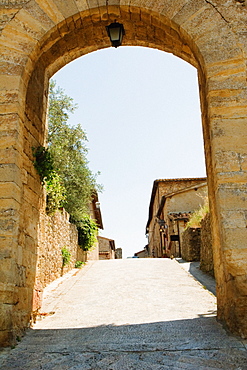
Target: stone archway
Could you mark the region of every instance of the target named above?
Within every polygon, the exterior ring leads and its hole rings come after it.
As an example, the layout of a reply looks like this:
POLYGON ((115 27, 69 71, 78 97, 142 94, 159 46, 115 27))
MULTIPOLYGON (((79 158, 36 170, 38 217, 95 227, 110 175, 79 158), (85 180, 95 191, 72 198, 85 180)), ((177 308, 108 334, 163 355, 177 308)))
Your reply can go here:
POLYGON ((213 223, 214 255, 216 269, 218 304, 218 318, 224 321, 233 333, 247 336, 246 315, 247 310, 246 285, 246 270, 247 208, 246 204, 247 178, 246 108, 247 104, 246 59, 247 45, 244 28, 247 17, 247 8, 243 2, 218 0, 216 5, 206 0, 157 0, 152 3, 143 1, 140 5, 138 1, 122 3, 118 1, 97 3, 80 0, 14 0, 0 7, 3 27, 0 38, 0 46, 3 63, 1 70, 1 141, 0 190, 1 296, 0 320, 1 324, 0 343, 9 344, 28 324, 31 312, 37 252, 37 229, 42 190, 32 163, 32 147, 45 143, 48 79, 59 69, 77 57, 98 49, 111 46, 104 27, 115 19, 123 23, 126 31, 124 44, 152 47, 172 53, 194 65, 198 69, 207 172, 209 184, 209 192, 213 223))

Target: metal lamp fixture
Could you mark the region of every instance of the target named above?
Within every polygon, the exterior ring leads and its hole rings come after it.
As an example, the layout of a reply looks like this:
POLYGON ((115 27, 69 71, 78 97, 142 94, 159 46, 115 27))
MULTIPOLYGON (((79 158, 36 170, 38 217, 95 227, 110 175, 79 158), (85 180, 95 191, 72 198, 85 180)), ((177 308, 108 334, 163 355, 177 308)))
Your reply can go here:
POLYGON ((109 24, 111 25, 106 26, 106 29, 111 42, 112 46, 116 48, 122 45, 122 39, 125 34, 125 32, 123 24, 119 23, 115 21, 116 22, 109 24))

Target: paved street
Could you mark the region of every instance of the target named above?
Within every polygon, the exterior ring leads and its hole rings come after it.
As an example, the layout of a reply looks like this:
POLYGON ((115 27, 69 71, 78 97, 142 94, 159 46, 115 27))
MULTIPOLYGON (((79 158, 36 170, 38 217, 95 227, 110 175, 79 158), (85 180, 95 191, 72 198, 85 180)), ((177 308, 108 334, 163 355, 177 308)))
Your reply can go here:
POLYGON ((22 340, 15 349, 0 357, 0 368, 5 370, 48 369, 64 370, 71 369, 115 370, 178 369, 230 369, 247 370, 247 354, 244 342, 228 334, 215 319, 216 305, 215 296, 198 283, 177 261, 168 259, 127 259, 123 260, 97 261, 89 264, 81 270, 73 270, 70 276, 52 284, 47 290, 42 309, 44 313, 55 312, 38 321, 22 340))

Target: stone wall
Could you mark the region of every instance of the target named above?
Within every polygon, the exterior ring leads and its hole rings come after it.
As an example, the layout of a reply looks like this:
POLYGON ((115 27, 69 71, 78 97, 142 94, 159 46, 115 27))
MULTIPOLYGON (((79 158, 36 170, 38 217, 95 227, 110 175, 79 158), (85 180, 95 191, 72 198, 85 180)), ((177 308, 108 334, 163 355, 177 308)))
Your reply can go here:
POLYGON ((40 216, 40 219, 38 231, 38 256, 36 280, 34 294, 33 311, 37 310, 40 307, 42 299, 42 292, 44 287, 70 270, 74 268, 78 253, 78 234, 76 226, 69 222, 69 215, 64 209, 61 211, 56 212, 53 216, 49 216, 43 212, 40 216), (70 252, 71 256, 69 264, 65 266, 63 266, 62 252, 60 251, 65 247, 70 252))
POLYGON ((182 237, 181 254, 183 259, 186 261, 199 261, 200 259, 200 247, 201 241, 200 237, 201 233, 201 229, 199 228, 188 228, 183 232, 182 237))
POLYGON ((210 274, 214 276, 213 252, 212 242, 212 238, 210 220, 210 214, 208 213, 202 221, 201 224, 201 242, 200 263, 200 268, 201 270, 210 274))

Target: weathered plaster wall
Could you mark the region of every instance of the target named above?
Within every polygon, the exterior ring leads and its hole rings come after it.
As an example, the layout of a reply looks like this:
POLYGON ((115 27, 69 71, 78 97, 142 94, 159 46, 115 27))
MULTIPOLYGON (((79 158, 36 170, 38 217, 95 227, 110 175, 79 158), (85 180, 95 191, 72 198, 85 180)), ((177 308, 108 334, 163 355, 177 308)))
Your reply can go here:
POLYGON ((172 212, 179 213, 193 212, 197 209, 198 209, 204 204, 205 198, 206 196, 207 198, 207 186, 205 185, 206 186, 196 189, 192 189, 186 192, 181 193, 175 195, 170 198, 168 198, 165 205, 166 213, 172 212))
POLYGON ((99 3, 76 0, 5 1, 0 6, 0 53, 1 57, 0 76, 0 242, 1 249, 0 300, 0 343, 8 344, 26 327, 30 319, 36 271, 38 235, 41 189, 37 175, 32 166, 32 146, 44 145, 46 129, 45 121, 49 78, 59 69, 79 56, 110 45, 104 26, 116 19, 124 24, 126 32, 123 45, 136 45, 156 48, 175 54, 198 68, 203 128, 213 236, 215 271, 217 283, 218 318, 224 321, 233 332, 247 337, 247 301, 246 294, 247 248, 246 207, 247 189, 247 132, 246 128, 247 88, 247 36, 246 26, 247 18, 247 4, 234 0, 157 0, 151 3, 145 0, 103 2, 99 3))

